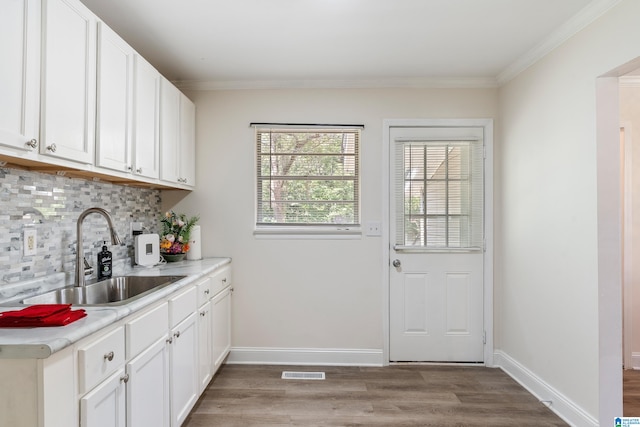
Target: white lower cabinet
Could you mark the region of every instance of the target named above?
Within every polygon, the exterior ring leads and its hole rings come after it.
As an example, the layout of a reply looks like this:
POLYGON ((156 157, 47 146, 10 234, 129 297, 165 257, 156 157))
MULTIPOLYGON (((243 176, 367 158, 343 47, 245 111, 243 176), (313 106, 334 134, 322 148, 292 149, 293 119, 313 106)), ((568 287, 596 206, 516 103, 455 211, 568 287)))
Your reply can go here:
POLYGON ((231 346, 231 302, 232 288, 229 286, 214 297, 211 302, 212 320, 212 358, 214 373, 218 369, 228 354, 231 346))
POLYGON ((199 308, 198 314, 198 332, 199 336, 198 341, 198 364, 199 368, 198 381, 198 391, 201 393, 206 387, 212 378, 213 372, 212 345, 212 323, 211 302, 209 301, 199 308))
POLYGON ((127 378, 123 369, 120 369, 114 374, 90 392, 80 399, 80 427, 126 427, 125 388, 127 378))
POLYGON ((194 312, 178 325, 171 331, 173 340, 170 346, 170 369, 171 383, 170 388, 171 412, 172 426, 177 427, 183 423, 199 396, 197 384, 198 364, 197 357, 198 353, 197 340, 198 336, 197 331, 197 313, 194 312))
POLYGON ((127 426, 134 427, 170 427, 170 411, 169 388, 170 383, 169 372, 169 349, 166 335, 125 365, 129 379, 127 385, 127 426))
POLYGON ((164 300, 135 313, 96 333, 44 359, 0 359, 0 376, 3 385, 0 389, 0 397, 4 410, 0 411, 0 426, 25 427, 181 427, 201 394, 229 352, 231 340, 231 272, 228 265, 202 278, 197 284, 188 286, 168 296, 164 300))

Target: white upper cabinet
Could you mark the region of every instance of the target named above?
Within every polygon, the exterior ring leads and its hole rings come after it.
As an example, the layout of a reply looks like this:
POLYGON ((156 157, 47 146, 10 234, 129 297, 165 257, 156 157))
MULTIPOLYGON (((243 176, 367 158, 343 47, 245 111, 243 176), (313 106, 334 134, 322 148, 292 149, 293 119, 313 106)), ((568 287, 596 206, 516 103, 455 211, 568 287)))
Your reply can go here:
POLYGON ((43 0, 42 27, 44 34, 43 40, 41 104, 41 134, 40 153, 88 164, 94 164, 96 72, 96 16, 77 0, 43 0))
POLYGON ((160 75, 142 56, 136 55, 134 63, 135 84, 134 97, 133 139, 134 149, 134 160, 133 173, 149 178, 159 178, 159 115, 160 75))
POLYGON ((132 112, 133 90, 133 65, 135 53, 133 49, 103 22, 98 22, 97 80, 96 150, 96 166, 127 172, 132 170, 132 112))
POLYGON ((162 77, 161 94, 161 163, 160 178, 166 181, 193 186, 195 185, 195 105, 171 83, 166 79, 162 77))
POLYGON ((180 182, 191 186, 195 186, 195 104, 182 93, 180 95, 180 148, 180 182))
POLYGON ((0 144, 24 150, 32 150, 37 147, 39 126, 40 53, 40 0, 1 0, 0 5, 0 56, 2 63, 0 70, 0 144))
POLYGON ((180 176, 180 146, 179 142, 180 134, 180 91, 165 78, 162 78, 161 89, 161 166, 160 175, 161 179, 172 182, 179 182, 180 176))

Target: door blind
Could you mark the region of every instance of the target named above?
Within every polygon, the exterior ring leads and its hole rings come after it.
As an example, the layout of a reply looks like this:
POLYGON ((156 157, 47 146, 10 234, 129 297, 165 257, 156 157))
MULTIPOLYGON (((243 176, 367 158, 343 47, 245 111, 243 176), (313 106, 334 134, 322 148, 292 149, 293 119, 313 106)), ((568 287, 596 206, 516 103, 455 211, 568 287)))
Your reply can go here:
POLYGON ((484 150, 482 140, 456 140, 412 141, 397 140, 395 165, 396 201, 396 248, 412 249, 459 250, 481 250, 483 246, 483 196, 484 192, 483 175, 484 150))

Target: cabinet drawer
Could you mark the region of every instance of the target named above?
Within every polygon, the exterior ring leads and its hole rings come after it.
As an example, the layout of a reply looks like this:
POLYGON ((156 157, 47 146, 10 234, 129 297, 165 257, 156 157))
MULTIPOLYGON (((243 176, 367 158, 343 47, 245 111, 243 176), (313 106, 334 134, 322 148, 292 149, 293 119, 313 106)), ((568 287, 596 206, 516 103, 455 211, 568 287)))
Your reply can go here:
POLYGON ((164 303, 135 319, 129 322, 125 325, 126 335, 126 355, 127 359, 135 357, 143 350, 168 333, 168 303, 164 303))
POLYGON ((213 295, 212 290, 212 277, 208 277, 197 285, 197 289, 198 297, 197 306, 200 307, 207 302, 208 302, 213 295))
POLYGON ((169 299, 169 318, 170 322, 169 324, 171 328, 196 311, 197 307, 197 292, 196 287, 190 287, 189 289, 169 299))
POLYGON ((231 267, 227 265, 211 276, 212 280, 212 297, 218 293, 231 284, 232 280, 231 273, 231 267))
POLYGON ((91 389, 105 378, 122 366, 125 360, 125 334, 123 326, 118 328, 87 345, 78 350, 79 376, 79 383, 80 393, 84 393, 91 389))

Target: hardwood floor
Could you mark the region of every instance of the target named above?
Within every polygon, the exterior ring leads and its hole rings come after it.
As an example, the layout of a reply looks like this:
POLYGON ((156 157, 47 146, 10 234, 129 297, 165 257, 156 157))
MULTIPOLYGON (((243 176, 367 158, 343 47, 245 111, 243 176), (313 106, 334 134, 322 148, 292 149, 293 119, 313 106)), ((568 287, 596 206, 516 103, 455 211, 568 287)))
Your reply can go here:
POLYGON ((627 417, 640 417, 640 370, 623 370, 623 414, 627 417))
POLYGON ((388 367, 315 367, 224 365, 216 375, 182 427, 241 426, 460 426, 566 426, 567 424, 501 370, 481 367, 462 367, 419 365, 396 365, 388 367), (290 380, 280 379, 283 370, 318 372, 326 372, 326 380, 290 380))

